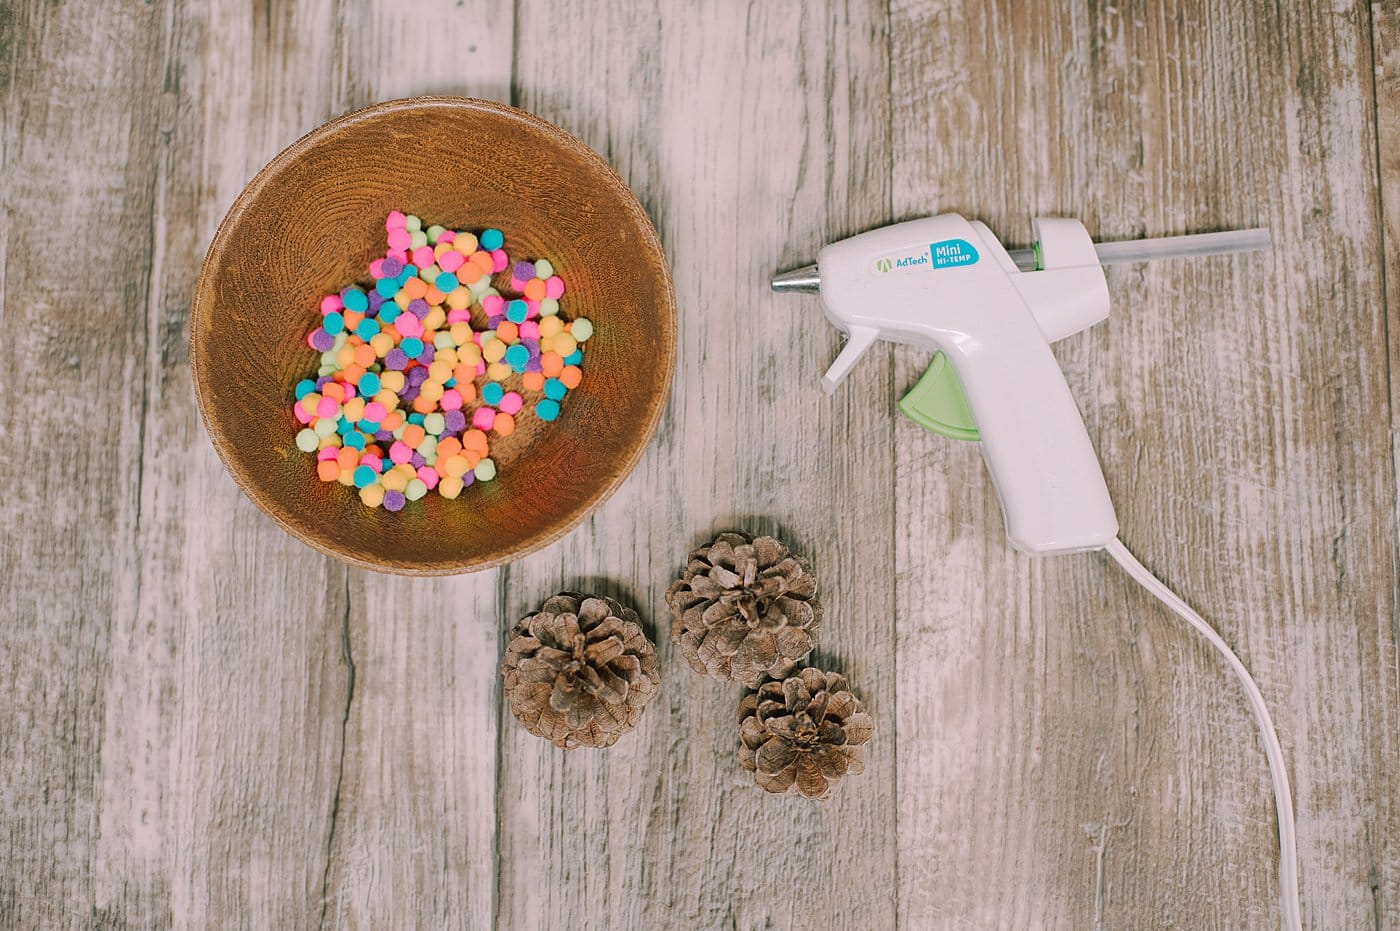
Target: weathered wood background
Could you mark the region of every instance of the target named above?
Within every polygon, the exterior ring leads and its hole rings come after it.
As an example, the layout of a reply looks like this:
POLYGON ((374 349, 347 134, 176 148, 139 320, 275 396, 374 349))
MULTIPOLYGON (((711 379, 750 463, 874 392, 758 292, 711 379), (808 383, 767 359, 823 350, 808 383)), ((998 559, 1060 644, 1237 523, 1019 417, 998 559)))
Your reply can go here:
POLYGON ((977 452, 894 417, 893 402, 927 362, 917 351, 876 350, 832 399, 816 383, 839 343, 812 300, 769 295, 769 273, 809 261, 824 241, 900 218, 958 209, 1025 244, 1032 214, 1077 215, 1105 239, 1265 224, 1277 241, 1272 254, 1112 269, 1111 321, 1057 347, 1116 495, 1125 542, 1217 625, 1254 671, 1277 719, 1296 789, 1305 920, 1316 928, 1396 927, 1400 908, 1400 677, 1397 673, 1397 395, 1400 337, 1400 19, 1396 4, 862 0, 609 4, 564 0, 46 2, 0 0, 0 334, 0 691, 0 924, 6 927, 995 928, 1271 928, 1278 923, 1274 818, 1263 754, 1239 689, 1209 649, 1098 556, 1032 561, 1013 552, 977 452), (498 572, 430 582, 351 571, 288 539, 239 494, 210 449, 192 403, 185 324, 199 261, 222 213, 261 164, 306 130, 352 107, 422 91, 483 96, 519 104, 577 133, 614 163, 651 211, 672 260, 682 321, 679 376, 659 437, 625 488, 565 541, 498 572), (661 594, 690 545, 733 526, 778 532, 812 556, 827 582, 829 618, 819 657, 847 672, 879 720, 868 771, 826 806, 768 797, 745 783, 733 759, 735 690, 689 675, 668 641, 661 594), (606 753, 556 751, 522 732, 502 707, 495 669, 507 624, 564 585, 599 588, 635 599, 658 636, 666 689, 637 732, 606 753))

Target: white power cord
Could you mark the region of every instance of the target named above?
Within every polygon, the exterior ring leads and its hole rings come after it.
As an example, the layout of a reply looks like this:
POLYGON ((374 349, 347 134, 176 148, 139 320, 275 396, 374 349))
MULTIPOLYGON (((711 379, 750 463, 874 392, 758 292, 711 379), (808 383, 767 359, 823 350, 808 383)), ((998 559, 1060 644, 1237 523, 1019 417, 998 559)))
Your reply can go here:
POLYGON ((1243 663, 1210 625, 1194 610, 1146 569, 1117 538, 1105 545, 1105 551, 1134 579, 1165 605, 1199 632, 1224 658, 1243 686, 1260 731, 1270 771, 1277 812, 1280 856, 1280 898, 1284 928, 1288 931, 1301 931, 1295 825, 1290 787, 1281 745, 1262 695, 1243 663))

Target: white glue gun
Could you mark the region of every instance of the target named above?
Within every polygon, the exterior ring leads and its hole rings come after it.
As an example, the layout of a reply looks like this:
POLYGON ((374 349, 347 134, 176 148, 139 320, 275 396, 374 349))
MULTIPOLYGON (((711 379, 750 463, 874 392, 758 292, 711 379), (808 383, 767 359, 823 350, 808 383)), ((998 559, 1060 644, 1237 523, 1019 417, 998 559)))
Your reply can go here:
POLYGON ((826 316, 848 339, 823 379, 823 388, 831 393, 878 338, 938 350, 927 373, 901 402, 901 410, 924 427, 958 439, 978 440, 1003 508, 1008 535, 1016 547, 1033 555, 1100 549, 1116 538, 1118 524, 1095 451, 1049 344, 1107 319, 1110 299, 1101 263, 1267 249, 1269 234, 1261 229, 1096 245, 1080 222, 1070 219, 1036 218, 1034 249, 1008 252, 983 223, 948 214, 889 225, 824 247, 815 265, 776 276, 771 283, 774 291, 819 291, 826 316))
POLYGON ((926 347, 937 352, 926 374, 900 402, 901 411, 926 428, 959 439, 978 441, 1004 511, 1007 532, 1014 546, 1033 555, 1104 549, 1126 572, 1206 638, 1240 679, 1259 727, 1274 788, 1280 852, 1280 901, 1284 928, 1301 929, 1294 816, 1283 751, 1260 690, 1240 660, 1208 623, 1137 561, 1117 537, 1118 524, 1097 457, 1050 344, 1106 319, 1110 307, 1102 264, 1266 249, 1271 237, 1262 229, 1095 244, 1078 220, 1035 219, 1036 245, 1030 250, 1007 251, 984 224, 947 214, 883 227, 824 247, 816 265, 778 275, 771 283, 774 291, 819 291, 828 320, 848 335, 846 344, 823 378, 824 390, 832 391, 878 338, 926 347))

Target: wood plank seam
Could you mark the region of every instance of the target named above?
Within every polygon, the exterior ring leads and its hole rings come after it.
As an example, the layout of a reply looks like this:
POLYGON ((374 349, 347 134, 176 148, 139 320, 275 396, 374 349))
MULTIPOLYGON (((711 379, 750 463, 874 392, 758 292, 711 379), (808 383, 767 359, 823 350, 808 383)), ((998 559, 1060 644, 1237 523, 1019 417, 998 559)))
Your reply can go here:
MULTIPOLYGON (((1397 364, 1400 359, 1400 158, 1395 154, 1400 147, 1400 6, 1393 2, 1367 4, 1370 45, 1371 96, 1379 218, 1379 267, 1384 305, 1382 324, 1386 347, 1386 378, 1392 449, 1392 487, 1400 489, 1400 386, 1397 382, 1397 364)), ((1393 889, 1395 864, 1386 860, 1394 842, 1394 832, 1383 830, 1385 824, 1395 824, 1396 793, 1381 791, 1381 829, 1371 843, 1372 860, 1367 871, 1376 928, 1397 911, 1397 903, 1387 901, 1387 889, 1393 889)), ((1390 598, 1391 693, 1400 693, 1400 586, 1392 586, 1390 598)), ((1397 766, 1391 732, 1380 728, 1383 738, 1377 749, 1380 768, 1397 766)), ((1400 546, 1393 551, 1392 578, 1400 578, 1400 546)), ((1400 495, 1395 502, 1396 532, 1400 535, 1400 495)))
MULTIPOLYGON (((494 798, 493 810, 495 821, 492 847, 494 879, 492 883, 491 924, 493 929, 500 928, 501 885, 503 876, 501 842, 504 814, 503 769, 502 764, 505 732, 507 728, 515 725, 504 697, 504 686, 500 675, 493 675, 492 691, 495 716, 495 754, 492 786, 494 798)), ((508 614, 510 564, 498 568, 495 589, 495 623, 497 631, 497 656, 503 656, 514 624, 508 614)), ((518 13, 518 0, 514 6, 518 13)))
POLYGON ((354 700, 356 671, 351 643, 350 620, 353 601, 350 588, 350 567, 344 567, 344 582, 345 604, 342 620, 342 653, 346 668, 346 695, 340 727, 340 743, 336 774, 332 795, 326 843, 326 861, 322 879, 319 927, 324 928, 330 899, 330 879, 335 850, 334 845, 339 818, 342 788, 344 783, 345 763, 348 740, 348 727, 354 700))
MULTIPOLYGON (((1379 3, 1366 3, 1368 17, 1370 92, 1370 113, 1373 126, 1374 162, 1378 224, 1378 272, 1384 309, 1382 315, 1382 334, 1387 346, 1393 346, 1391 323, 1393 314, 1400 313, 1400 309, 1390 305, 1390 279, 1393 272, 1387 259, 1396 245, 1389 242, 1389 231, 1386 221, 1387 185, 1384 171, 1382 110, 1380 77, 1384 67, 1380 48, 1382 23, 1379 18, 1384 15, 1379 3)), ((1391 423, 1396 424, 1396 391, 1394 365, 1388 353, 1386 359, 1386 383, 1391 423)), ((1400 465, 1392 458, 1392 481, 1400 488, 1400 465)), ((1400 575, 1400 549, 1397 549, 1396 575, 1400 575)), ((1400 610, 1400 595, 1395 603, 1400 610)), ((1400 627, 1397 627, 1397 639, 1400 639, 1400 627)))

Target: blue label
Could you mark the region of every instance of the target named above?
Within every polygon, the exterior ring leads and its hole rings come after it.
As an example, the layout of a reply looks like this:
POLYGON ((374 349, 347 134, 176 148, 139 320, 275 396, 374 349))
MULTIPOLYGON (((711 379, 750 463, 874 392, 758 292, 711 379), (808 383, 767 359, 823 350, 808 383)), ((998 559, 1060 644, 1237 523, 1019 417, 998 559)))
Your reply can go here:
POLYGON ((972 265, 978 261, 979 255, 975 248, 968 242, 962 239, 951 239, 930 244, 930 252, 934 269, 972 265))

